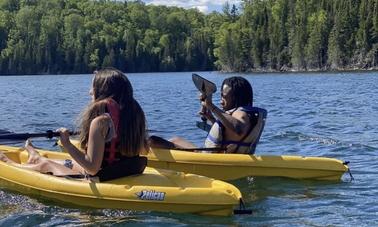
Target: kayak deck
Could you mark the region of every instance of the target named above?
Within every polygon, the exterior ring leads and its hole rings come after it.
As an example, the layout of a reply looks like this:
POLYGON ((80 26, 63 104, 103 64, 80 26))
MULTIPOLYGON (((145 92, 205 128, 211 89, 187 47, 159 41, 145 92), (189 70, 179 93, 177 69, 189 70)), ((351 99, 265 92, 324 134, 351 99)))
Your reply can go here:
MULTIPOLYGON (((238 205, 241 198, 241 193, 237 188, 230 184, 217 180, 192 174, 152 168, 147 167, 144 174, 126 177, 106 182, 96 182, 89 180, 75 179, 63 177, 58 177, 20 168, 0 161, 0 186, 26 194, 35 195, 72 205, 83 207, 122 209, 142 211, 156 211, 182 213, 191 213, 205 215, 216 215, 227 216, 232 214, 234 207, 238 205)), ((21 149, 7 146, 0 146, 0 150, 9 158, 18 163, 24 163, 27 159, 27 153, 21 149)), ((70 157, 67 153, 52 152, 39 150, 40 154, 45 157, 55 159, 65 159, 70 157)))

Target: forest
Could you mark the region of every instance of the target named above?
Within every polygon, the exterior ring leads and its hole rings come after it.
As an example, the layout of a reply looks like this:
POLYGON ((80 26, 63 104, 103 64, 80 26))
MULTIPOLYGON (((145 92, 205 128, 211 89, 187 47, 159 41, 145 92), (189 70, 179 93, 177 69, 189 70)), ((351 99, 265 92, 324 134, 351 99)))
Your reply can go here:
POLYGON ((222 12, 203 13, 195 9, 186 9, 174 7, 147 5, 141 1, 79 0, 0 0, 0 75, 32 74, 90 73, 99 68, 108 67, 115 67, 125 72, 207 71, 218 70, 229 72, 309 71, 362 70, 378 70, 378 0, 243 0, 240 6, 225 4, 222 12))

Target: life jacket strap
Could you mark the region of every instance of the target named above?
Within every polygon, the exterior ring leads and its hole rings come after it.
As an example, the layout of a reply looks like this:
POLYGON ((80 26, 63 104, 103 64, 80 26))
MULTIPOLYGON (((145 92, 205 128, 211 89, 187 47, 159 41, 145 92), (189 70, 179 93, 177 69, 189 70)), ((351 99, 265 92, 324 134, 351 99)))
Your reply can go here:
POLYGON ((117 147, 119 143, 119 135, 118 137, 119 131, 120 112, 120 108, 117 102, 112 99, 108 99, 107 102, 107 110, 113 122, 115 129, 116 135, 110 142, 110 147, 106 148, 104 153, 109 155, 104 159, 109 165, 112 164, 115 160, 116 162, 116 157, 117 147))

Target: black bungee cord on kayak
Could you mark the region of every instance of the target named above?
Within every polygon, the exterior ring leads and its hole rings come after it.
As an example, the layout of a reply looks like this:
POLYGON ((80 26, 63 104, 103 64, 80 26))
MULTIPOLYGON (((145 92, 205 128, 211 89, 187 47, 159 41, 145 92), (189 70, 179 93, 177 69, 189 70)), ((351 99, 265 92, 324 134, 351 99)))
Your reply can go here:
POLYGON ((235 215, 244 214, 250 214, 248 215, 252 214, 252 210, 250 209, 246 209, 245 205, 242 198, 240 198, 239 203, 239 209, 235 209, 234 212, 235 215))
MULTIPOLYGON (((349 167, 348 168, 347 172, 348 172, 351 178, 350 182, 354 181, 354 178, 349 167)), ((347 161, 345 161, 344 160, 343 165, 349 166, 347 165, 351 162, 347 161)))

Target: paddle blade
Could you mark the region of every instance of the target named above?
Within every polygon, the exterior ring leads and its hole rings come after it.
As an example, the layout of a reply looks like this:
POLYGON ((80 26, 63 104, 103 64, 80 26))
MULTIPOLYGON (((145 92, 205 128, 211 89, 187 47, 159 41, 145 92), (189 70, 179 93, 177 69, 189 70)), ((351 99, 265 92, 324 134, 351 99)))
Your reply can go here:
POLYGON ((208 94, 212 94, 216 92, 216 85, 212 82, 202 77, 197 74, 192 74, 192 79, 196 87, 201 93, 208 94))

